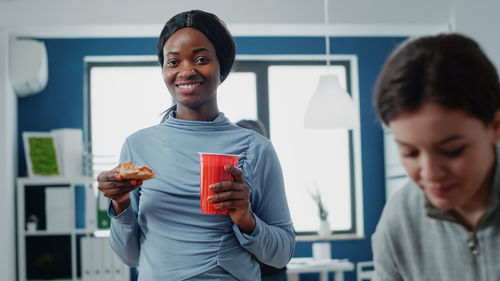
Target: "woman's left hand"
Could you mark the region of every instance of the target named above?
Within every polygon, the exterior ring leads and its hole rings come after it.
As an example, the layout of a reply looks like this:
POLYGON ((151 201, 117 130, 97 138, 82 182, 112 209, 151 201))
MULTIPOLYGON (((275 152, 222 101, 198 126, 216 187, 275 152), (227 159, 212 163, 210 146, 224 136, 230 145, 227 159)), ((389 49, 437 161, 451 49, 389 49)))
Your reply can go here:
POLYGON ((224 169, 232 175, 235 181, 226 181, 213 184, 209 188, 216 193, 208 200, 214 203, 216 208, 221 209, 229 209, 229 214, 233 222, 238 225, 241 231, 247 234, 251 234, 255 227, 255 220, 249 209, 250 199, 250 190, 244 181, 243 173, 237 168, 233 166, 225 166, 224 169))

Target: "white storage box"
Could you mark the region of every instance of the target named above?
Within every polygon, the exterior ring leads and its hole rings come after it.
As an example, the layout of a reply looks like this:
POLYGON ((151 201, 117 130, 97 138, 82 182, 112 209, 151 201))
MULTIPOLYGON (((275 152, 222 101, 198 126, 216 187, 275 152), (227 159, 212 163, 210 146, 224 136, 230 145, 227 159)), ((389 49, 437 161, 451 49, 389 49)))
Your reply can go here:
POLYGON ((46 227, 47 231, 68 231, 72 230, 75 226, 74 216, 75 217, 73 205, 75 198, 71 188, 67 187, 47 187, 45 190, 45 205, 46 223, 46 227))

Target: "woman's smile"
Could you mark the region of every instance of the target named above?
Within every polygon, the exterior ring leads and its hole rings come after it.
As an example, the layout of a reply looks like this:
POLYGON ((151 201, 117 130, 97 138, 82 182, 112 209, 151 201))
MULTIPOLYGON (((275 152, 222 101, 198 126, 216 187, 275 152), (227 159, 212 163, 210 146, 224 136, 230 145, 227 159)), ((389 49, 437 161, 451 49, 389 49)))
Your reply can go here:
POLYGON ((203 82, 199 81, 185 81, 181 82, 177 82, 175 83, 175 87, 178 89, 180 94, 189 95, 194 94, 199 87, 203 85, 203 82))
POLYGON ((431 194, 436 197, 443 198, 450 196, 451 193, 456 190, 456 187, 458 187, 458 184, 450 184, 452 185, 447 185, 443 186, 443 185, 433 187, 429 187, 428 189, 431 194))

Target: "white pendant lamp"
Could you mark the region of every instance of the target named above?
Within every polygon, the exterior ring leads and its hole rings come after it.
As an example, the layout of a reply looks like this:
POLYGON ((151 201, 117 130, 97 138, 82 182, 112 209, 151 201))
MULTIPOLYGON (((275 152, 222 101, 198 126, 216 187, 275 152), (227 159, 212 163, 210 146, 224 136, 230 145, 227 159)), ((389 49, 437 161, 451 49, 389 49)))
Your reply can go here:
POLYGON ((355 109, 353 101, 351 97, 346 91, 341 88, 337 75, 322 75, 319 79, 319 83, 307 107, 304 123, 304 127, 308 129, 353 129, 356 125, 355 109))
MULTIPOLYGON (((356 112, 352 98, 340 85, 337 75, 329 74, 320 76, 319 83, 306 109, 304 124, 305 129, 353 129, 357 124, 356 112)), ((324 13, 326 33, 325 35, 326 57, 327 67, 330 67, 330 48, 328 32, 328 0, 324 0, 324 13)))

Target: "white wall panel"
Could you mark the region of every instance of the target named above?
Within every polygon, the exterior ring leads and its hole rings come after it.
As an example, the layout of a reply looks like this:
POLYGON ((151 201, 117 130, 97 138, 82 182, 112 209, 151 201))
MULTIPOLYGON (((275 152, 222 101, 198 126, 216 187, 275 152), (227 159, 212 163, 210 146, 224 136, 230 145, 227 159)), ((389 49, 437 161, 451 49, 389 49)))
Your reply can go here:
POLYGON ((17 98, 13 91, 9 81, 9 59, 8 55, 9 45, 9 33, 5 28, 0 28, 0 195, 0 225, 3 229, 0 233, 0 266, 1 280, 15 280, 15 270, 16 266, 15 251, 15 199, 14 195, 15 179, 17 172, 17 133, 17 98))
POLYGON ((456 0, 455 9, 455 27, 457 32, 463 33, 475 39, 481 46, 488 56, 494 63, 498 72, 500 69, 500 36, 498 36, 498 30, 500 26, 500 1, 496 0, 484 0, 478 1, 460 0, 456 0))
MULTIPOLYGON (((221 0, 211 1, 195 0, 175 1, 153 0, 114 0, 100 1, 96 0, 80 1, 54 0, 14 0, 10 1, 0 1, 0 26, 6 26, 17 35, 44 37, 132 36, 157 36, 166 20, 178 12, 194 9, 201 9, 218 14, 234 31, 240 32, 242 26, 245 34, 249 26, 266 36, 270 30, 276 35, 289 25, 302 36, 305 25, 311 35, 325 34, 319 27, 324 23, 323 10, 323 0, 306 1, 302 0, 255 0, 251 1, 237 0, 221 0)), ((357 1, 345 0, 329 0, 329 13, 330 23, 337 26, 334 32, 340 31, 345 36, 344 28, 355 35, 417 35, 423 33, 433 33, 436 28, 447 23, 451 10, 451 0, 431 0, 411 1, 389 0, 361 0, 357 1)))

